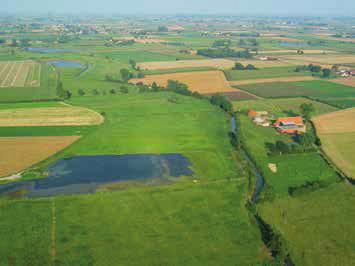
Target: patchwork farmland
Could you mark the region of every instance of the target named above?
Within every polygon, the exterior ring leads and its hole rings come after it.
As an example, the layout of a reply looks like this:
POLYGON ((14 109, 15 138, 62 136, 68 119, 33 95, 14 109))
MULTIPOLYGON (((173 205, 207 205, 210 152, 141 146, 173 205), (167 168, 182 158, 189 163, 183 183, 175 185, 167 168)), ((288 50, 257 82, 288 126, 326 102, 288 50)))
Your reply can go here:
POLYGON ((355 179, 355 156, 354 152, 355 148, 355 108, 351 108, 315 117, 313 121, 316 127, 318 133, 322 141, 323 150, 340 169, 348 176, 355 179))
POLYGON ((0 156, 0 176, 4 176, 14 174, 19 172, 45 159, 61 150, 80 138, 77 136, 46 136, 44 137, 0 137, 0 144, 1 149, 0 156))
POLYGON ((0 87, 40 87, 40 81, 41 65, 33 61, 7 61, 3 62, 0 62, 0 87))

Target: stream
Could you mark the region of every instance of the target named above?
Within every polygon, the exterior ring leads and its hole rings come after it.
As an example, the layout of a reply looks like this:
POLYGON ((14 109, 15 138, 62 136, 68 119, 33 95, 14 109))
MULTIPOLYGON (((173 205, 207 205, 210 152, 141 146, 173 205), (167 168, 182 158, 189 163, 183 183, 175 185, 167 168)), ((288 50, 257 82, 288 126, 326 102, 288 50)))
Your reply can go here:
MULTIPOLYGON (((248 154, 247 151, 242 148, 241 151, 244 157, 251 167, 254 174, 256 178, 255 183, 253 194, 251 200, 251 201, 255 205, 264 186, 264 178, 258 169, 256 165, 248 154)), ((259 215, 254 213, 255 218, 261 233, 263 241, 268 248, 274 258, 278 257, 278 251, 269 246, 269 243, 273 241, 274 233, 272 229, 269 225, 265 223, 259 215)), ((230 120, 231 132, 238 138, 237 132, 238 130, 235 115, 230 120)), ((289 254, 284 259, 284 265, 289 266, 295 266, 289 254)))
MULTIPOLYGON (((259 195, 263 188, 264 184, 264 179, 260 172, 257 168, 255 164, 252 160, 248 153, 243 149, 241 150, 244 157, 251 166, 252 170, 255 175, 256 179, 254 190, 252 197, 252 203, 256 203, 257 200, 259 195)), ((231 127, 231 132, 237 137, 238 137, 237 132, 237 128, 235 116, 233 116, 230 121, 231 127)))

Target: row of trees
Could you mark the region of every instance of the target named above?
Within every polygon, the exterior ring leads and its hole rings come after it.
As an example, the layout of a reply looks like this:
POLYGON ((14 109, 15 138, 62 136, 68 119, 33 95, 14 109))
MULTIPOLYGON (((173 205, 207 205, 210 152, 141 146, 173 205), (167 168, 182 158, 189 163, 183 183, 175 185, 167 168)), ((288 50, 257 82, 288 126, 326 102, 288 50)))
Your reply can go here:
POLYGON ((310 65, 297 66, 295 70, 295 72, 310 71, 308 72, 317 73, 321 73, 322 77, 327 78, 329 78, 331 75, 332 71, 336 71, 336 66, 333 68, 331 69, 327 68, 323 68, 322 70, 322 67, 318 65, 308 64, 310 65))
MULTIPOLYGON (((118 93, 119 91, 122 94, 127 94, 129 91, 127 87, 127 86, 122 85, 121 87, 116 90, 117 89, 110 89, 108 92, 108 93, 113 95, 118 93)), ((100 95, 100 91, 96 89, 92 89, 94 90, 91 90, 91 95, 95 96, 100 95)), ((78 95, 81 96, 85 96, 86 94, 86 93, 83 89, 79 89, 78 91, 78 95)), ((107 93, 104 89, 101 93, 103 95, 107 95, 107 93)))
POLYGON ((236 70, 257 70, 257 69, 254 65, 250 64, 249 64, 245 66, 242 64, 238 62, 236 62, 234 67, 231 69, 236 70))

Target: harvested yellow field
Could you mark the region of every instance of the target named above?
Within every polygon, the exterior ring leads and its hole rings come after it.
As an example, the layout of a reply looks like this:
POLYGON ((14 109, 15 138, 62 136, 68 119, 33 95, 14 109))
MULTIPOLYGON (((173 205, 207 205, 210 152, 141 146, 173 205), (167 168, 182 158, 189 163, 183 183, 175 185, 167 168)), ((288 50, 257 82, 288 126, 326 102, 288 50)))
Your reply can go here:
POLYGON ((147 75, 141 79, 131 79, 130 82, 133 83, 143 82, 144 84, 151 85, 154 81, 160 86, 166 86, 169 79, 170 80, 176 80, 183 83, 187 85, 191 91, 196 91, 200 93, 205 94, 224 92, 235 92, 237 89, 232 88, 227 81, 223 72, 216 70, 210 71, 200 71, 177 73, 167 74, 151 75, 147 75))
POLYGON ((352 108, 318 116, 313 119, 315 125, 322 142, 322 147, 325 152, 338 167, 348 176, 355 179, 355 116, 355 108, 352 108))
POLYGON ((103 121, 103 117, 99 114, 95 112, 85 108, 77 107, 50 107, 46 108, 28 108, 8 109, 0 110, 0 127, 23 126, 49 126, 84 125, 92 125, 101 124, 103 121))
POLYGON ((49 136, 44 137, 0 137, 0 176, 5 176, 17 173, 39 162, 44 160, 54 154, 68 146, 81 137, 75 136, 49 136))
POLYGON ((229 82, 231 86, 237 86, 251 84, 267 83, 280 82, 292 82, 301 81, 314 80, 318 79, 311 76, 296 76, 294 77, 286 77, 272 78, 252 79, 248 80, 232 81, 229 82))
POLYGON ((22 87, 26 86, 31 87, 36 87, 40 86, 40 64, 36 63, 33 61, 0 61, 0 87, 22 87))
POLYGON ((203 60, 188 60, 170 61, 152 62, 138 63, 137 66, 145 70, 149 70, 170 69, 189 68, 198 67, 206 67, 223 68, 221 69, 227 68, 231 68, 235 65, 235 61, 226 59, 205 59, 203 60))
POLYGON ((342 110, 322 115, 315 117, 313 121, 317 129, 317 134, 343 133, 350 132, 355 132, 355 108, 350 108, 348 109, 342 110))
POLYGON ((348 86, 350 86, 355 87, 355 77, 351 77, 347 78, 342 78, 331 80, 331 82, 333 82, 341 84, 348 86))

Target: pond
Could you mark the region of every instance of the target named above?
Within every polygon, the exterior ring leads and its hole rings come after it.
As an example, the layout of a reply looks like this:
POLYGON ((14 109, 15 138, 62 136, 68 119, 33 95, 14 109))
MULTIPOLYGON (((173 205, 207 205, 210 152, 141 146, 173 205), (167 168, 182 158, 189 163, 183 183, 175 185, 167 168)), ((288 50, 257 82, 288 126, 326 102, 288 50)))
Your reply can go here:
POLYGON ((27 50, 25 51, 31 52, 48 53, 72 53, 79 52, 78 50, 70 49, 58 48, 40 47, 29 47, 25 49, 27 50))
POLYGON ((79 62, 75 61, 58 60, 53 60, 55 61, 48 61, 48 64, 55 65, 53 66, 64 68, 84 68, 85 66, 79 62))
POLYGON ((41 197, 70 194, 80 194, 95 193, 96 189, 101 185, 115 183, 113 182, 128 181, 151 180, 157 178, 164 179, 171 177, 191 176, 193 173, 190 168, 191 164, 187 158, 180 154, 134 154, 130 155, 106 155, 84 156, 77 156, 69 158, 61 159, 48 166, 47 170, 48 176, 42 179, 23 181, 0 185, 0 194, 5 195, 20 193, 23 197, 41 197))

